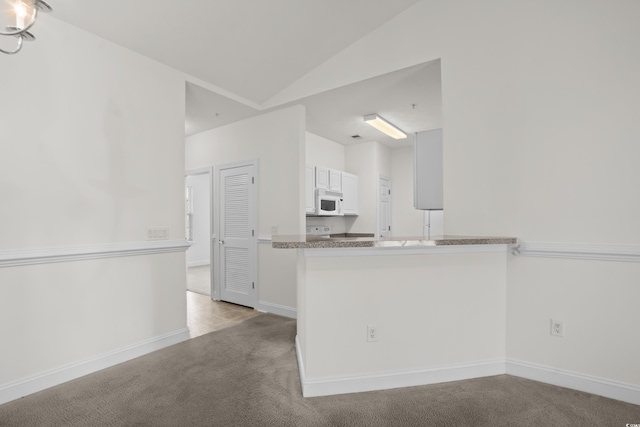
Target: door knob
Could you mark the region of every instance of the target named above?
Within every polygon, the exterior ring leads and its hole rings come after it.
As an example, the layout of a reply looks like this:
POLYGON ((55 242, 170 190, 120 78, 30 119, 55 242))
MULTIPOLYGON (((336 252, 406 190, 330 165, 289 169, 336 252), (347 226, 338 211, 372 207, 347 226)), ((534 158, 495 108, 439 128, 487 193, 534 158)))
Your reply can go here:
POLYGON ((218 242, 220 245, 224 244, 224 241, 223 240, 219 240, 218 242))

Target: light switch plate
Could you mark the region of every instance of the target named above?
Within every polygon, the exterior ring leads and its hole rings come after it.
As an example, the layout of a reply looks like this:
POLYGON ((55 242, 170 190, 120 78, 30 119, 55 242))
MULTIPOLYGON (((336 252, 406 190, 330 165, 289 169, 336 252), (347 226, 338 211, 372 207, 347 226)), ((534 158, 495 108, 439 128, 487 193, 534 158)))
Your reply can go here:
POLYGON ((167 227, 153 227, 151 228, 147 228, 147 240, 151 241, 160 240, 168 240, 169 238, 169 228, 167 227))

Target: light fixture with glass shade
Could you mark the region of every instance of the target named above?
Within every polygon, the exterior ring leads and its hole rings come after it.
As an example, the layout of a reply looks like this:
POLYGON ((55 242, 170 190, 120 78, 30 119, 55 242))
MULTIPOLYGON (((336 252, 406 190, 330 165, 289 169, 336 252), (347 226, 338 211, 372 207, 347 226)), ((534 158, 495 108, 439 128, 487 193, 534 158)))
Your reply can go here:
POLYGON ((383 118, 376 114, 372 114, 364 116, 364 121, 378 130, 395 139, 403 139, 407 138, 407 134, 391 123, 383 118))
POLYGON ((45 0, 0 0, 0 35, 5 36, 13 36, 18 39, 15 48, 11 50, 6 50, 0 47, 0 52, 7 54, 13 54, 18 53, 21 49, 24 41, 31 41, 35 40, 35 36, 29 31, 36 21, 39 12, 48 12, 53 11, 51 7, 45 0))

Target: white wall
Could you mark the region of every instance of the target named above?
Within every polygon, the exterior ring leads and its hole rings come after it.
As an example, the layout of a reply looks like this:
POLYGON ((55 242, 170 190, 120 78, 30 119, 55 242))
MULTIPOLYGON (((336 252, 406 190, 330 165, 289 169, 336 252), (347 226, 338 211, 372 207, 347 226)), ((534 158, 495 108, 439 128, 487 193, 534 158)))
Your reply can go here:
POLYGON ((258 272, 259 288, 259 309, 290 317, 295 317, 297 307, 296 300, 296 254, 295 250, 272 249, 270 242, 266 244, 260 244, 258 248, 259 268, 258 272))
POLYGON ((299 253, 304 285, 304 299, 301 303, 298 332, 307 380, 341 381, 365 375, 380 376, 439 368, 491 360, 504 360, 505 352, 506 286, 506 253, 439 254, 435 253, 415 254, 376 255, 376 251, 360 252, 355 256, 340 256, 340 250, 335 250, 335 256, 312 257, 299 253), (377 326, 378 340, 374 343, 367 342, 367 325, 377 326))
POLYGON ((146 228, 152 226, 168 226, 172 237, 183 238, 183 179, 175 176, 184 168, 177 165, 183 157, 184 81, 173 71, 141 56, 120 48, 45 16, 38 24, 38 41, 24 48, 19 55, 1 57, 4 80, 11 82, 3 90, 4 96, 16 100, 20 108, 11 103, 0 103, 3 124, 0 128, 0 139, 12 155, 2 156, 0 191, 8 196, 0 206, 2 248, 22 248, 146 240, 146 228))
POLYGON ((638 263, 511 257, 508 270, 508 302, 507 354, 510 359, 561 369, 631 385, 640 385, 640 374, 638 364, 640 349, 638 312, 640 267, 638 263), (563 321, 565 329, 565 338, 550 336, 550 319, 563 321), (636 318, 629 314, 636 312, 636 318))
POLYGON ((423 236, 423 211, 414 208, 414 196, 413 191, 414 187, 413 168, 414 151, 413 146, 395 148, 391 150, 391 175, 393 186, 391 211, 392 225, 392 234, 396 236, 423 236))
POLYGON ((354 218, 345 218, 347 232, 354 233, 375 233, 377 221, 377 203, 379 179, 380 175, 389 177, 391 173, 390 149, 378 142, 372 141, 346 146, 345 155, 346 171, 359 176, 359 216, 354 218))
MULTIPOLYGON (((37 42, 25 46, 17 56, 0 55, 4 85, 1 93, 6 102, 0 103, 0 195, 0 253, 4 258, 19 249, 44 248, 47 252, 62 247, 82 250, 88 245, 108 245, 116 243, 146 244, 147 227, 169 227, 170 239, 184 239, 184 80, 173 70, 44 15, 37 22, 37 42)), ((0 365, 0 402, 12 393, 12 387, 5 384, 62 368, 57 378, 65 377, 66 367, 130 346, 186 329, 185 253, 164 254, 0 268, 0 337, 3 361, 0 365)))
POLYGON ((373 142, 369 143, 363 143, 346 146, 346 157, 345 164, 348 172, 359 176, 358 208, 359 214, 357 218, 346 218, 345 220, 348 231, 352 233, 375 233, 376 225, 376 195, 377 177, 374 171, 377 163, 375 147, 378 143, 373 142))
MULTIPOLYGON (((304 189, 300 176, 304 177, 304 165, 299 163, 299 155, 304 152, 304 106, 294 106, 268 113, 188 137, 186 141, 186 169, 193 169, 255 159, 259 159, 259 234, 270 234, 271 226, 278 225, 280 234, 297 234, 303 231, 304 199, 297 193, 304 194, 304 189)), ((214 194, 216 178, 214 176, 214 194)))
POLYGON ((188 175, 185 180, 185 185, 192 188, 192 205, 193 209, 192 222, 192 243, 186 253, 188 267, 206 265, 210 265, 211 241, 211 205, 210 174, 188 175))
MULTIPOLYGON (((279 234, 304 234, 304 189, 305 129, 305 112, 303 106, 292 106, 194 135, 188 138, 186 144, 186 168, 191 169, 249 160, 258 159, 258 236, 270 235, 272 226, 277 226, 279 234)), ((260 245, 258 252, 259 261, 258 296, 259 303, 264 303, 295 308, 295 258, 265 254, 273 250, 269 243, 260 245), (286 276, 289 280, 281 280, 283 272, 289 272, 286 276)), ((214 177, 214 194, 216 190, 217 177, 214 177)))
POLYGON ((376 144, 377 170, 378 174, 383 176, 390 177, 391 175, 391 149, 385 145, 378 143, 376 144))
MULTIPOLYGON (((444 129, 445 234, 511 235, 525 241, 563 243, 639 244, 640 198, 634 197, 639 186, 640 130, 640 80, 640 28, 632 18, 640 14, 640 3, 631 1, 568 0, 561 2, 549 0, 523 2, 458 0, 450 2, 423 0, 329 60, 277 96, 272 102, 302 97, 441 57, 444 129), (383 48, 391 55, 377 54, 383 48)), ((605 261, 510 258, 507 356, 565 371, 640 386, 640 371, 632 360, 640 360, 637 340, 629 344, 640 326, 637 314, 627 303, 640 300, 637 266, 605 261), (551 314, 568 319, 567 334, 561 342, 549 340, 549 318, 551 314), (598 319, 616 319, 617 330, 608 334, 594 325, 598 319), (581 278, 568 285, 568 277, 581 278)))
POLYGON ((2 340, 2 364, 0 368, 0 402, 4 402, 6 396, 13 397, 11 383, 31 380, 34 375, 44 375, 48 382, 52 370, 62 370, 54 378, 70 379, 64 371, 73 370, 72 365, 85 363, 93 358, 106 357, 110 353, 186 328, 185 253, 155 255, 128 257, 15 267, 0 268, 0 336, 2 340))
POLYGON ((333 141, 307 131, 305 134, 306 136, 306 163, 315 166, 321 166, 342 171, 345 171, 345 146, 333 141))

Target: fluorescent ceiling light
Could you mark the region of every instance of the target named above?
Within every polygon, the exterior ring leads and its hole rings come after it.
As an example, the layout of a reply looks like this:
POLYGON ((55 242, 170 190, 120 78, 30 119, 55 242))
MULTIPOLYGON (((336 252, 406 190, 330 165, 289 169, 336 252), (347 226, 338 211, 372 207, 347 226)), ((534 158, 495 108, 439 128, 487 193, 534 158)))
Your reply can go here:
POLYGON ((378 130, 395 139, 405 139, 407 136, 407 134, 392 124, 376 114, 371 114, 364 117, 364 121, 378 130))

